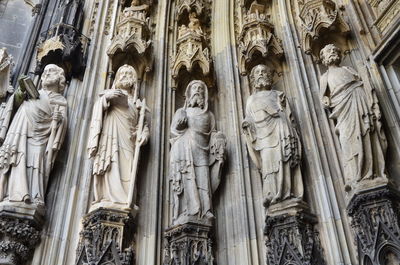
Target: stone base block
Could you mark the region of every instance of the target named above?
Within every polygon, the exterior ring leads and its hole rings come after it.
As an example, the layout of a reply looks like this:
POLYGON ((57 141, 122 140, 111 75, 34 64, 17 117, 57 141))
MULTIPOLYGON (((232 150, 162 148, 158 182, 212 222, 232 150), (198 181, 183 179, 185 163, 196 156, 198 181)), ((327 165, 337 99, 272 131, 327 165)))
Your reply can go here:
POLYGON ((275 265, 283 264, 302 265, 307 264, 314 265, 321 265, 325 264, 320 245, 318 233, 314 227, 317 222, 316 217, 311 214, 308 209, 307 204, 299 200, 289 200, 287 201, 273 205, 267 210, 267 214, 265 224, 264 234, 266 238, 267 255, 268 265, 275 265))
POLYGON ((363 265, 398 264, 400 263, 400 229, 399 225, 400 217, 400 193, 390 185, 367 188, 369 189, 360 190, 352 196, 347 207, 347 212, 352 219, 351 223, 354 233, 358 251, 359 264, 363 265), (390 261, 387 259, 394 259, 394 261, 390 261))
POLYGON ((40 235, 43 223, 44 209, 33 204, 2 202, 0 205, 0 265, 21 265, 26 264, 31 257, 36 246, 39 244, 41 235, 40 235))
POLYGON ((196 265, 194 264, 211 265, 215 264, 212 252, 212 243, 211 234, 212 226, 203 224, 191 223, 172 226, 166 230, 164 235, 166 241, 163 265, 196 265))
POLYGON ((135 255, 134 251, 135 247, 134 228, 135 228, 134 219, 130 211, 126 211, 113 209, 99 208, 85 216, 83 220, 83 228, 80 234, 81 235, 79 245, 77 251, 77 256, 76 265, 84 265, 88 264, 99 265, 113 264, 120 265, 131 265, 135 264, 135 255))

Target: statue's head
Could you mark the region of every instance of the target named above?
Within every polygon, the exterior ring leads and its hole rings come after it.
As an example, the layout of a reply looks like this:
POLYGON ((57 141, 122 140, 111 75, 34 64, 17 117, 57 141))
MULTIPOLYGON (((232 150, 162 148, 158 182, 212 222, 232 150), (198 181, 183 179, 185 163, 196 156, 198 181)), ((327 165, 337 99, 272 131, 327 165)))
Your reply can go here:
POLYGON ((60 67, 54 64, 48 64, 44 69, 41 78, 43 89, 55 92, 60 93, 62 94, 65 88, 66 82, 65 74, 63 68, 60 67))
POLYGON ((250 75, 250 84, 253 90, 259 90, 270 89, 272 85, 273 81, 273 77, 274 71, 265 65, 264 64, 260 64, 252 68, 250 75))
POLYGON ((135 89, 137 84, 137 74, 135 70, 132 66, 125 64, 125 65, 121 66, 118 70, 115 77, 114 86, 116 89, 120 89, 125 90, 129 92, 133 89, 135 89))
POLYGON ((327 44, 320 52, 320 57, 322 61, 322 62, 325 66, 338 65, 340 64, 342 58, 341 55, 341 49, 333 44, 327 44))
POLYGON ((185 95, 186 97, 186 103, 187 107, 196 107, 204 109, 206 109, 207 105, 207 87, 205 83, 203 81, 199 80, 193 80, 188 84, 185 95))
POLYGON ((140 1, 138 0, 132 0, 131 5, 131 7, 138 6, 140 5, 140 1))

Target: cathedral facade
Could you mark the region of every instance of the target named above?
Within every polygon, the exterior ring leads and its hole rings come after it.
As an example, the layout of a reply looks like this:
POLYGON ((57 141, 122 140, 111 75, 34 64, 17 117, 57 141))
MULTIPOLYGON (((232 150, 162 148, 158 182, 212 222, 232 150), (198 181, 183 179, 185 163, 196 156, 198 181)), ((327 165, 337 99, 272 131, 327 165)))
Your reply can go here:
POLYGON ((400 265, 400 0, 0 0, 0 265, 323 265, 400 265))

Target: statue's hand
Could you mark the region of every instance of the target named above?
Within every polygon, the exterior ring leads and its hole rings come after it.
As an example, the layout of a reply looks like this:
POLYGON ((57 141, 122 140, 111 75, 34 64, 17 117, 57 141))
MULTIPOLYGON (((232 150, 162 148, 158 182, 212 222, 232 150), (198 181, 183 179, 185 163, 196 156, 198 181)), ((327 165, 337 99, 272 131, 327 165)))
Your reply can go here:
POLYGON ((108 102, 113 99, 124 96, 124 94, 121 90, 111 89, 110 90, 106 90, 105 94, 104 95, 106 99, 108 102))
POLYGON ((186 128, 187 126, 187 117, 185 116, 186 117, 182 117, 178 119, 177 124, 176 126, 178 130, 182 130, 186 128))
POLYGON ((61 122, 62 118, 63 120, 63 116, 61 112, 62 111, 57 111, 57 110, 53 112, 53 114, 52 119, 58 123, 61 122))

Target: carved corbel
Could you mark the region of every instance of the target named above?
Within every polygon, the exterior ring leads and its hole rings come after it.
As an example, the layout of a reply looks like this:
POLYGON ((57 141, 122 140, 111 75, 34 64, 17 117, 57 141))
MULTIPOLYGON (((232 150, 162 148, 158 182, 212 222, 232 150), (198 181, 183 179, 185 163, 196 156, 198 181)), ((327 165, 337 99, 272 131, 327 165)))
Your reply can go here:
POLYGON ((88 214, 83 221, 83 229, 80 234, 80 240, 77 252, 77 258, 75 264, 80 265, 90 264, 103 265, 109 264, 130 265, 135 264, 135 252, 134 254, 135 242, 133 235, 132 237, 134 226, 134 217, 127 211, 100 208, 95 211, 88 214))
POLYGON ((358 192, 351 198, 347 208, 347 212, 352 219, 351 224, 354 232, 358 253, 359 265, 399 264, 400 259, 400 217, 399 213, 400 207, 400 194, 390 185, 383 185, 358 192))
POLYGON ((32 206, 23 204, 7 205, 0 205, 0 264, 13 265, 18 265, 25 264, 31 257, 34 251, 35 247, 39 244, 41 236, 41 230, 43 223, 43 210, 32 206))
POLYGON ((274 33, 274 26, 269 22, 269 18, 265 13, 265 6, 261 5, 254 1, 248 12, 244 17, 244 23, 239 39, 239 47, 240 53, 239 57, 240 71, 241 75, 246 75, 253 66, 260 62, 256 56, 260 53, 264 59, 269 55, 277 59, 281 58, 284 52, 282 47, 281 40, 276 37, 274 33))
POLYGON ((301 22, 302 34, 302 45, 306 54, 312 54, 318 56, 319 48, 327 43, 322 43, 322 39, 323 39, 333 32, 337 32, 344 36, 350 32, 350 28, 340 13, 335 3, 331 0, 312 0, 307 2, 302 6, 299 17, 301 22))

